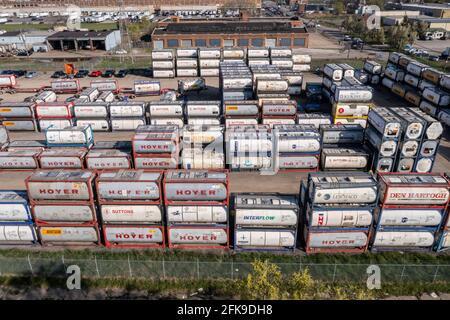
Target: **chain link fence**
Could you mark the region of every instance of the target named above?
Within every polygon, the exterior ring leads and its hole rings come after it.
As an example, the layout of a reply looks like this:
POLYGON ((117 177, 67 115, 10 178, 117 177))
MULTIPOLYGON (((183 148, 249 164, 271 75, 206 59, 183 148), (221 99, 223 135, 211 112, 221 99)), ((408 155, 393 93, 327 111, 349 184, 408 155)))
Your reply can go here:
MULTIPOLYGON (((225 262, 211 261, 136 260, 132 259, 120 260, 98 259, 94 257, 90 259, 65 259, 63 255, 59 258, 36 258, 29 257, 0 257, 0 276, 12 275, 21 276, 64 277, 68 266, 75 265, 80 267, 82 276, 95 278, 112 277, 160 279, 237 279, 245 277, 252 271, 252 262, 241 262, 229 261, 225 262)), ((314 279, 326 281, 366 281, 368 276, 367 269, 371 264, 313 263, 276 263, 284 274, 288 275, 307 268, 314 279)), ((410 281, 432 282, 439 281, 450 281, 450 265, 446 264, 377 264, 381 271, 381 277, 383 281, 399 282, 410 281)))

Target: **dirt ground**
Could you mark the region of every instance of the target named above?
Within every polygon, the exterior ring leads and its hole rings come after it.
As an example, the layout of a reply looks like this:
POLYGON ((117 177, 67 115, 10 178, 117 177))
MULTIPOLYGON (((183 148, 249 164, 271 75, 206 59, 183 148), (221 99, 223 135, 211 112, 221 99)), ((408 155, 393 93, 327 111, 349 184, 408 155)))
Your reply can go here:
MULTIPOLYGON (((258 172, 233 172, 230 177, 231 189, 232 192, 277 192, 297 194, 299 191, 300 181, 307 176, 307 173, 280 173, 270 176, 262 175, 258 172)), ((25 189, 24 180, 30 173, 26 171, 20 172, 4 171, 0 173, 0 189, 25 189)), ((435 172, 446 172, 450 171, 450 134, 448 129, 442 139, 434 169, 435 172)), ((389 107, 400 106, 407 106, 407 103, 384 88, 378 88, 375 95, 374 100, 376 105, 389 107)), ((218 85, 218 78, 207 78, 208 90, 197 97, 194 93, 193 99, 204 100, 216 100, 219 98, 218 85)), ((94 133, 95 141, 130 140, 134 132, 111 132, 101 133, 94 133)), ((31 88, 51 84, 48 75, 40 74, 36 78, 30 79, 19 79, 19 86, 23 88, 31 88)), ((11 140, 21 140, 44 139, 44 134, 37 132, 28 133, 26 132, 11 132, 11 140)), ((14 95, 6 94, 0 96, 5 101, 21 101, 32 94, 19 93, 14 95)), ((137 76, 129 76, 119 80, 120 87, 132 87, 134 81, 141 78, 137 76)), ((161 84, 162 88, 177 88, 177 79, 162 79, 161 84)), ((306 73, 304 79, 304 83, 308 81, 320 81, 319 77, 310 73, 306 73)), ((81 80, 81 86, 88 86, 92 79, 85 78, 81 80)), ((143 97, 138 99, 143 101, 159 100, 159 97, 143 97)), ((58 100, 63 100, 71 95, 58 95, 58 100)))

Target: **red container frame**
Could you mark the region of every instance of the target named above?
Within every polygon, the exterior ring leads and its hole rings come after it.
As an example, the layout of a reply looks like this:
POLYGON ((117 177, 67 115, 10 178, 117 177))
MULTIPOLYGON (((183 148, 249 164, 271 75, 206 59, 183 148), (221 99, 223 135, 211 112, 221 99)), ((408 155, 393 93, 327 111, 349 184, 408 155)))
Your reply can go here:
POLYGON ((82 89, 80 82, 78 79, 69 79, 71 80, 66 79, 64 80, 55 80, 51 81, 50 86, 50 90, 51 90, 56 93, 63 93, 61 94, 68 93, 77 93, 81 91, 82 89), (77 88, 75 89, 61 89, 57 90, 53 89, 52 83, 55 82, 63 82, 66 81, 71 81, 77 83, 77 88))
POLYGON ((174 158, 172 154, 160 154, 156 153, 154 154, 135 154, 133 158, 134 168, 137 170, 152 170, 151 168, 145 169, 147 168, 137 168, 136 165, 136 159, 141 158, 152 158, 171 159, 175 159, 177 163, 177 168, 170 169, 164 168, 159 169, 155 166, 154 170, 176 170, 179 168, 180 164, 180 157, 178 153, 174 158))
POLYGON ((314 253, 364 253, 368 251, 368 248, 371 241, 372 240, 373 230, 370 228, 366 230, 354 231, 334 229, 330 230, 325 230, 331 233, 337 233, 362 232, 367 235, 367 241, 364 247, 360 248, 334 248, 330 247, 326 248, 322 247, 323 248, 312 248, 308 246, 309 241, 311 233, 326 233, 324 232, 310 232, 306 226, 304 227, 307 231, 307 238, 304 239, 305 243, 305 251, 307 254, 314 253))
MULTIPOLYGON (((81 169, 86 169, 85 163, 85 159, 87 152, 88 151, 84 151, 83 150, 84 154, 79 156, 74 155, 68 156, 66 157, 75 157, 79 159, 80 160, 81 168, 69 167, 64 166, 60 166, 53 168, 46 168, 42 167, 41 162, 42 157, 43 157, 42 153, 40 153, 38 158, 39 162, 39 167, 42 169, 50 170, 65 169, 74 169, 72 170, 81 169)), ((62 156, 44 156, 46 157, 53 158, 64 157, 64 155, 60 155, 62 156)))
POLYGON ((33 220, 37 226, 59 226, 64 225, 69 226, 67 225, 84 226, 93 226, 98 225, 97 213, 97 209, 94 201, 88 204, 87 203, 62 201, 46 201, 44 202, 34 203, 30 204, 30 209, 33 220), (35 211, 35 205, 62 206, 75 206, 79 205, 88 206, 92 209, 93 215, 91 220, 87 222, 72 222, 62 221, 58 222, 58 221, 47 222, 43 220, 36 218, 35 211))
MULTIPOLYGON (((39 156, 42 151, 35 151, 36 153, 31 157, 35 160, 36 164, 36 168, 27 168, 29 169, 21 168, 14 168, 10 169, 4 168, 0 168, 0 173, 1 171, 10 172, 19 172, 32 171, 39 170, 40 168, 39 156)), ((1 150, 3 151, 1 152, 9 152, 7 151, 1 150)), ((33 150, 29 150, 27 151, 31 151, 33 150)), ((2 158, 1 155, 0 158, 2 158)))
MULTIPOLYGON (((282 169, 278 169, 278 171, 283 173, 286 172, 318 172, 320 167, 320 154, 310 154, 304 153, 299 155, 304 155, 307 156, 307 155, 316 157, 318 161, 318 165, 316 168, 308 169, 304 169, 294 168, 290 169, 288 168, 282 169)), ((292 156, 298 156, 299 154, 293 153, 292 152, 292 156)), ((288 154, 287 152, 286 154, 288 154)))
MULTIPOLYGON (((224 205, 229 207, 230 198, 229 169, 223 169, 195 170, 179 169, 174 170, 166 170, 164 175, 163 184, 164 204, 167 205, 224 205), (222 201, 198 201, 194 200, 186 201, 171 200, 167 199, 166 191, 166 184, 171 182, 166 180, 166 171, 189 172, 193 172, 197 171, 202 172, 213 172, 222 173, 226 174, 225 184, 227 193, 226 199, 222 201)), ((217 180, 205 179, 200 180, 190 179, 180 181, 175 181, 175 183, 217 183, 217 180)))
MULTIPOLYGON (((379 195, 380 208, 396 207, 409 208, 433 208, 446 209, 449 203, 450 197, 444 205, 439 205, 421 204, 417 205, 405 204, 386 204, 385 202, 386 196, 390 187, 408 187, 410 185, 393 183, 386 181, 385 176, 393 176, 397 175, 404 176, 413 176, 417 175, 434 176, 438 176, 444 179, 447 183, 446 187, 450 194, 450 184, 443 174, 437 173, 422 173, 410 172, 406 173, 386 172, 380 173, 377 174, 377 178, 379 187, 380 197, 379 195)), ((423 188, 431 187, 435 187, 437 186, 432 184, 426 183, 418 184, 415 186, 423 188)))
POLYGON ((166 240, 165 227, 162 225, 158 225, 136 224, 107 224, 102 226, 102 231, 105 247, 110 248, 147 248, 162 249, 166 248, 166 240), (115 243, 112 241, 108 241, 106 235, 106 227, 122 228, 137 227, 137 228, 142 227, 150 227, 160 229, 162 233, 162 244, 154 244, 120 243, 115 243))
MULTIPOLYGON (((129 155, 128 152, 126 157, 128 162, 128 167, 126 168, 122 168, 108 167, 103 169, 93 168, 89 168, 88 163, 88 159, 93 157, 89 157, 89 151, 85 156, 85 165, 86 169, 91 170, 98 172, 102 172, 106 170, 122 170, 132 169, 134 168, 133 164, 133 160, 130 154, 129 155)), ((122 156, 109 156, 105 158, 125 158, 122 156)), ((103 150, 95 150, 98 151, 105 151, 103 150)), ((95 157, 98 158, 102 158, 100 157, 95 157)))
MULTIPOLYGON (((132 148, 132 154, 134 159, 136 156, 147 155, 168 155, 172 156, 174 154, 179 155, 180 151, 180 138, 179 133, 177 134, 178 140, 177 138, 171 139, 136 139, 136 136, 140 135, 151 134, 150 132, 139 132, 134 135, 131 140, 132 148), (175 142, 176 150, 171 153, 163 152, 148 153, 136 152, 134 144, 135 141, 157 141, 160 140, 167 141, 171 141, 175 142)), ((164 132, 160 133, 163 134, 164 132)))
POLYGON ((92 247, 103 246, 100 231, 98 224, 95 224, 91 226, 82 225, 68 224, 61 224, 57 225, 36 226, 36 233, 39 240, 42 246, 49 247, 92 247), (91 243, 61 242, 43 241, 41 235, 41 228, 46 228, 48 227, 62 228, 65 227, 93 227, 96 231, 98 241, 91 243))
MULTIPOLYGON (((163 205, 162 184, 164 173, 164 171, 160 170, 133 169, 120 169, 123 170, 140 171, 152 173, 159 173, 160 177, 156 180, 138 180, 144 182, 154 182, 158 184, 159 190, 159 200, 138 200, 132 199, 128 200, 124 200, 104 199, 100 197, 99 189, 98 185, 100 181, 100 175, 97 175, 95 182, 95 188, 97 195, 98 204, 103 205, 127 204, 140 205, 163 205)), ((121 170, 104 170, 100 173, 111 172, 117 172, 121 170)), ((128 182, 130 181, 110 180, 111 182, 128 182)), ((102 180, 108 182, 109 180, 102 180)))
MULTIPOLYGON (((36 204, 40 204, 60 202, 65 202, 83 204, 90 204, 95 201, 94 192, 94 186, 95 188, 94 182, 97 176, 96 172, 91 170, 81 169, 73 169, 73 171, 79 171, 87 173, 88 172, 92 174, 88 180, 83 182, 90 186, 88 190, 90 200, 81 200, 59 199, 39 199, 37 200, 32 197, 29 190, 29 183, 32 182, 38 182, 36 183, 42 182, 46 183, 53 182, 59 182, 55 181, 47 180, 49 181, 39 179, 31 181, 32 175, 29 176, 24 180, 30 205, 36 204)), ((34 170, 37 171, 64 171, 68 169, 57 170, 45 169, 40 170, 34 170)), ((71 182, 66 180, 65 180, 61 182, 71 182)), ((77 180, 73 182, 78 182, 77 180)))
POLYGON ((119 81, 118 83, 117 79, 106 79, 104 80, 91 80, 89 86, 90 87, 95 88, 100 92, 105 92, 110 91, 114 93, 115 94, 119 93, 121 90, 120 86, 119 85, 119 81), (102 81, 105 82, 114 82, 116 86, 116 89, 114 90, 101 90, 97 87, 92 87, 92 84, 95 83, 101 83, 102 81))
POLYGON ((74 117, 73 106, 74 108, 74 103, 72 102, 64 103, 66 102, 54 102, 50 103, 46 103, 38 104, 35 107, 35 111, 36 119, 40 120, 41 119, 73 119, 74 117), (62 106, 66 108, 67 114, 68 115, 62 116, 41 116, 38 111, 39 107, 62 107, 62 106))
POLYGON ((216 225, 193 225, 189 226, 185 225, 167 225, 167 247, 171 249, 211 249, 230 250, 230 230, 229 226, 219 227, 216 225), (226 245, 210 244, 172 244, 170 240, 170 233, 171 229, 215 229, 226 230, 227 237, 227 241, 226 245))

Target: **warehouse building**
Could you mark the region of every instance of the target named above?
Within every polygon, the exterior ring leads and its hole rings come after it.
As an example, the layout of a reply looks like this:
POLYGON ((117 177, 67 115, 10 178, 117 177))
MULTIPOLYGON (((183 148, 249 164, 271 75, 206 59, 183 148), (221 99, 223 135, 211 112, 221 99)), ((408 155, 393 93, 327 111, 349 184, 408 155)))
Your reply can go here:
POLYGON ((446 18, 442 19, 429 17, 425 16, 418 16, 420 17, 411 18, 410 20, 414 21, 423 22, 427 24, 430 30, 444 30, 448 32, 450 32, 450 18, 446 18))
POLYGON ((109 31, 64 31, 58 32, 48 37, 47 40, 53 50, 75 50, 75 51, 83 49, 92 50, 101 50, 110 51, 118 47, 121 43, 121 35, 119 30, 113 30, 109 31))
POLYGON ((415 4, 407 3, 409 4, 404 3, 406 4, 401 4, 402 11, 403 10, 415 10, 420 11, 421 14, 424 15, 436 18, 450 18, 450 5, 446 4, 433 3, 425 4, 415 4))
POLYGON ((309 36, 306 28, 301 21, 296 20, 284 21, 251 20, 245 21, 226 21, 184 22, 171 22, 154 30, 152 35, 153 49, 195 47, 267 47, 282 46, 294 48, 307 48, 308 44, 309 36))
POLYGON ((35 51, 43 50, 48 52, 48 45, 47 38, 52 35, 56 33, 56 31, 37 30, 35 31, 28 31, 24 32, 18 31, 14 31, 6 32, 0 35, 0 45, 11 45, 18 49, 24 49, 28 50, 32 49, 35 51))

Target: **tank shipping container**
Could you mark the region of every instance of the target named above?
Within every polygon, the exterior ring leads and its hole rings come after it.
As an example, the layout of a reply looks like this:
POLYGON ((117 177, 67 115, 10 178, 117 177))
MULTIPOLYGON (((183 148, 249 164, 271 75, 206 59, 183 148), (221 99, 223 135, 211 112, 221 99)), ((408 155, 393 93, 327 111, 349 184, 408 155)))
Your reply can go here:
POLYGON ((135 80, 134 83, 134 93, 137 95, 142 95, 140 96, 147 95, 160 95, 161 90, 161 86, 159 81, 141 80, 135 80))
POLYGON ((150 120, 150 124, 153 125, 160 125, 158 126, 165 125, 174 125, 178 127, 178 128, 182 128, 184 126, 184 122, 182 118, 167 118, 163 117, 165 118, 151 118, 150 120))
POLYGON ((202 59, 220 59, 221 57, 221 49, 217 48, 218 49, 210 48, 199 48, 198 55, 199 58, 202 59))
POLYGON ((29 102, 4 102, 0 103, 0 118, 32 118, 34 117, 34 113, 35 103, 29 102))
POLYGON ((332 230, 326 229, 322 230, 306 231, 305 237, 306 243, 306 253, 331 252, 339 252, 362 253, 367 251, 369 236, 368 232, 357 230, 353 231, 349 230, 332 230))
POLYGON ((325 172, 321 173, 310 173, 308 179, 309 201, 314 205, 349 204, 375 204, 378 198, 377 191, 377 182, 371 174, 354 172, 350 173, 330 172, 325 172))
POLYGON ((13 88, 15 87, 17 83, 16 76, 14 75, 0 75, 0 88, 13 88))
POLYGON ((0 223, 13 222, 23 222, 32 221, 32 218, 28 204, 28 199, 26 191, 11 190, 0 190, 0 223))
POLYGON ((98 245, 100 242, 100 238, 98 228, 95 226, 75 226, 69 225, 67 226, 41 226, 37 228, 39 236, 43 245, 98 245))
POLYGON ((332 106, 332 114, 335 116, 356 117, 367 116, 369 112, 369 111, 373 105, 369 103, 334 103, 332 106))
POLYGON ((413 105, 414 106, 418 108, 421 102, 421 97, 419 93, 412 91, 407 91, 404 97, 404 99, 413 105))
POLYGON ((167 156, 159 154, 135 154, 134 159, 134 167, 137 169, 176 169, 178 166, 178 155, 175 157, 167 156))
POLYGON ((429 140, 438 140, 440 139, 442 135, 444 130, 441 122, 438 120, 425 113, 421 110, 418 108, 411 108, 410 111, 415 114, 426 122, 426 127, 423 138, 429 140))
POLYGON ((145 153, 146 154, 160 153, 171 154, 178 154, 179 146, 179 137, 178 132, 164 133, 151 132, 149 133, 139 133, 135 134, 132 140, 133 152, 141 154, 145 153))
POLYGON ((215 117, 220 115, 221 113, 221 102, 219 101, 188 101, 186 104, 186 108, 187 116, 190 117, 215 117))
POLYGON ((166 217, 168 225, 181 224, 227 224, 228 220, 228 208, 225 206, 212 206, 206 205, 194 206, 196 205, 188 206, 189 205, 177 206, 170 205, 166 207, 166 217))
POLYGON ((92 150, 87 153, 86 158, 86 168, 93 170, 120 169, 128 169, 132 167, 131 157, 130 154, 122 151, 112 149, 110 150, 92 150))
POLYGON ((82 99, 87 99, 87 101, 92 102, 94 102, 99 95, 100 93, 98 89, 96 88, 86 88, 88 89, 84 89, 79 95, 79 98, 82 99))
POLYGON ((387 66, 384 71, 384 75, 390 79, 396 82, 400 82, 404 80, 405 76, 405 72, 401 69, 399 69, 394 66, 387 66))
POLYGON ((77 118, 103 118, 103 119, 107 118, 109 114, 109 110, 108 103, 98 102, 90 102, 92 103, 87 103, 75 104, 73 108, 74 112, 74 116, 77 118))
POLYGON ((55 129, 51 127, 46 130, 45 134, 47 146, 54 147, 60 146, 75 147, 86 147, 88 148, 92 146, 94 141, 92 129, 90 126, 79 127, 75 126, 76 127, 67 127, 60 129, 55 129))
POLYGON ((414 171, 420 173, 429 173, 432 171, 435 160, 435 158, 433 157, 418 157, 414 166, 414 171))
POLYGON ((16 222, 14 223, 10 223, 6 224, 0 223, 0 245, 29 245, 37 243, 37 237, 35 227, 30 223, 16 222))
POLYGON ((292 116, 296 114, 297 109, 297 105, 295 101, 291 100, 287 101, 277 101, 279 102, 271 101, 264 101, 262 104, 262 115, 269 116, 292 116))
POLYGON ((444 211, 441 209, 427 209, 429 208, 416 209, 408 207, 404 208, 398 207, 400 208, 381 208, 376 221, 377 229, 380 229, 384 227, 408 228, 425 227, 429 227, 437 229, 441 224, 444 216, 444 211))
POLYGON ((37 129, 36 120, 32 119, 20 118, 13 118, 1 119, 0 117, 0 124, 8 129, 8 131, 36 131, 37 129))
POLYGON ((247 50, 247 57, 250 58, 260 58, 269 57, 269 48, 250 48, 248 49, 247 50))
POLYGON ((368 122, 386 138, 397 138, 400 136, 402 125, 401 120, 386 108, 382 107, 375 107, 370 110, 368 117, 368 122))
POLYGON ((328 125, 332 123, 331 118, 329 114, 321 113, 313 113, 309 114, 305 113, 297 113, 297 124, 310 124, 314 125, 317 129, 321 126, 320 125, 326 124, 328 125))
POLYGON ((99 174, 96 182, 98 199, 100 204, 118 203, 128 204, 131 200, 134 204, 158 204, 161 199, 161 172, 157 171, 133 170, 121 170, 113 172, 104 172, 99 174))
POLYGON ((114 95, 112 91, 103 91, 96 100, 96 102, 104 102, 108 103, 109 102, 113 102, 115 99, 114 95))
POLYGON ((104 204, 100 206, 100 211, 103 223, 106 224, 158 224, 158 225, 162 224, 162 208, 158 205, 134 205, 128 204, 104 204))
POLYGON ((388 62, 390 62, 394 64, 398 64, 401 57, 405 56, 404 54, 396 52, 391 52, 390 54, 389 52, 388 62))
POLYGON ((410 74, 406 74, 404 77, 404 82, 410 85, 415 88, 417 88, 419 85, 420 79, 410 74))
POLYGON ((197 58, 198 56, 198 49, 196 48, 190 48, 182 49, 178 48, 180 49, 176 49, 176 57, 179 58, 197 58))
POLYGON ((379 153, 382 157, 394 157, 397 151, 398 145, 398 141, 383 137, 374 127, 370 126, 365 132, 365 137, 366 141, 370 143, 379 153))
POLYGON ((228 186, 228 173, 225 171, 210 171, 198 170, 194 171, 178 170, 170 170, 166 172, 164 182, 164 191, 165 203, 168 204, 180 202, 191 202, 189 203, 201 202, 222 203, 227 204, 229 191, 228 186))
POLYGON ((81 89, 81 87, 78 79, 67 79, 63 80, 55 80, 51 81, 51 90, 55 92, 56 93, 78 93, 81 89))
POLYGON ((169 69, 169 70, 174 68, 175 66, 174 61, 170 60, 159 60, 161 61, 155 60, 157 61, 152 61, 152 66, 154 70, 156 69, 160 69, 164 70, 165 69, 169 69))
POLYGON ((135 117, 131 118, 126 117, 128 118, 117 118, 111 119, 111 125, 112 131, 134 131, 138 126, 147 124, 146 123, 146 121, 145 117, 133 118, 135 117))
POLYGON ((408 172, 412 172, 414 165, 415 162, 415 158, 404 158, 400 157, 397 162, 397 164, 395 172, 400 172, 404 173, 408 172))
POLYGON ((435 69, 427 67, 426 69, 422 71, 422 78, 434 84, 439 85, 440 80, 444 75, 443 73, 435 69))
POLYGON ((450 104, 450 93, 448 93, 442 90, 435 88, 429 87, 424 89, 422 93, 422 97, 435 104, 441 107, 449 106, 450 104))
POLYGON ((131 152, 132 148, 132 146, 131 141, 97 141, 91 149, 92 150, 113 149, 115 149, 127 152, 131 152))
POLYGON ((40 166, 37 158, 40 152, 41 151, 25 150, 16 150, 14 151, 0 151, 0 169, 5 170, 19 170, 36 169, 40 166))
POLYGON ((67 103, 63 102, 56 102, 52 103, 44 103, 36 105, 35 112, 36 110, 36 117, 39 119, 62 119, 60 118, 68 119, 73 117, 73 108, 74 104, 71 102, 67 103))
POLYGON ((10 142, 9 142, 7 147, 7 151, 23 150, 27 150, 42 151, 46 148, 46 141, 44 140, 14 140, 10 142))
POLYGON ((220 72, 219 73, 219 69, 202 69, 204 68, 200 69, 200 76, 203 77, 218 77, 220 72))
POLYGON ((160 49, 156 50, 152 50, 152 60, 171 60, 174 58, 174 54, 172 49, 168 49, 162 50, 164 49, 160 49))
POLYGON ((75 123, 78 127, 90 126, 94 132, 106 132, 111 130, 111 126, 109 120, 107 119, 89 119, 83 118, 81 119, 77 119, 75 123))
POLYGON ((86 151, 80 150, 73 150, 73 148, 60 148, 56 149, 51 149, 45 150, 38 156, 40 168, 45 169, 84 169, 84 158, 86 154, 86 151))
POLYGON ((236 117, 245 116, 257 116, 259 112, 259 108, 257 102, 255 101, 228 101, 224 102, 224 114, 227 116, 238 116, 236 117))
POLYGON ((406 71, 411 74, 418 77, 421 77, 423 72, 424 71, 428 68, 430 67, 426 65, 415 61, 411 61, 406 67, 406 71))
POLYGON ((439 84, 443 89, 450 90, 450 75, 443 75, 440 80, 439 84))
POLYGON ((309 227, 318 228, 361 228, 366 229, 370 227, 372 223, 373 212, 373 208, 369 207, 353 208, 345 208, 321 207, 312 209, 310 205, 308 205, 306 215, 307 223, 309 227))
POLYGON ((282 93, 286 92, 289 86, 287 80, 279 79, 257 79, 256 84, 256 92, 259 93, 282 93))
POLYGON ((153 70, 153 77, 156 78, 174 78, 175 76, 175 71, 173 70, 153 70))
POLYGON ((364 70, 373 75, 380 75, 382 72, 382 66, 378 63, 374 61, 370 60, 366 60, 363 67, 364 69, 364 70))
POLYGON ((326 64, 324 67, 323 72, 325 75, 334 81, 341 81, 343 77, 343 69, 336 64, 326 64))
POLYGON ((337 65, 343 69, 343 78, 350 77, 354 77, 354 75, 355 69, 351 66, 347 64, 343 63, 344 64, 339 64, 337 65))
POLYGON ((228 242, 229 232, 228 228, 224 227, 207 226, 203 227, 199 226, 167 226, 168 238, 168 244, 169 248, 200 248, 223 249, 228 249, 228 242))
POLYGON ((374 237, 374 240, 371 249, 372 251, 391 250, 415 250, 420 249, 431 250, 434 243, 434 232, 430 232, 429 230, 417 229, 414 231, 401 231, 397 230, 387 231, 377 231, 374 237))
POLYGON ((238 251, 243 250, 247 250, 266 251, 264 250, 277 251, 288 250, 293 251, 296 247, 296 230, 289 230, 277 229, 273 230, 265 228, 263 229, 250 229, 242 228, 242 229, 235 229, 234 249, 238 251))
POLYGON ((116 247, 145 248, 162 248, 165 246, 164 235, 164 228, 160 226, 142 225, 105 225, 103 228, 103 233, 105 241, 105 246, 109 248, 116 247))
POLYGON ((393 112, 398 116, 401 121, 402 125, 402 132, 405 139, 412 140, 416 139, 420 140, 422 137, 425 130, 425 121, 412 112, 407 108, 398 107, 388 109, 393 112))
POLYGON ((145 116, 146 107, 146 103, 144 102, 139 102, 135 101, 137 102, 114 102, 110 104, 109 109, 110 107, 110 112, 111 118, 115 118, 136 117, 141 117, 145 116))
POLYGON ((408 174, 384 173, 379 175, 380 179, 380 187, 381 193, 380 200, 385 205, 403 205, 446 206, 449 198, 449 185, 447 180, 440 174, 408 174))
POLYGON ((62 201, 56 203, 36 204, 31 206, 34 220, 38 226, 44 225, 69 224, 95 224, 97 220, 96 207, 92 204, 74 204, 62 201))
POLYGON ((342 124, 344 125, 336 124, 321 124, 320 127, 320 132, 322 139, 322 144, 332 144, 353 143, 358 144, 363 142, 364 136, 364 128, 357 124, 342 124))
POLYGON ((54 200, 75 201, 87 201, 91 202, 94 200, 93 191, 93 180, 95 175, 92 171, 82 170, 35 170, 25 181, 29 198, 32 204, 38 201, 54 200))
POLYGON ((373 89, 367 86, 355 86, 351 87, 337 87, 333 96, 335 102, 341 103, 356 102, 371 102, 373 95, 373 89))
POLYGON ((241 48, 223 48, 222 53, 223 59, 244 59, 245 57, 245 49, 241 48))
POLYGON ((90 82, 90 86, 91 88, 95 88, 100 92, 104 92, 111 91, 115 93, 116 93, 120 90, 119 85, 117 80, 110 79, 108 80, 104 79, 106 80, 94 80, 90 82))
POLYGON ((295 49, 293 49, 292 55, 292 59, 294 63, 294 64, 301 65, 307 65, 311 63, 311 55, 303 54, 300 53, 295 51, 295 49))
POLYGON ((38 104, 45 103, 57 102, 57 97, 55 92, 51 91, 47 90, 49 91, 44 91, 39 94, 34 98, 34 102, 38 104))

